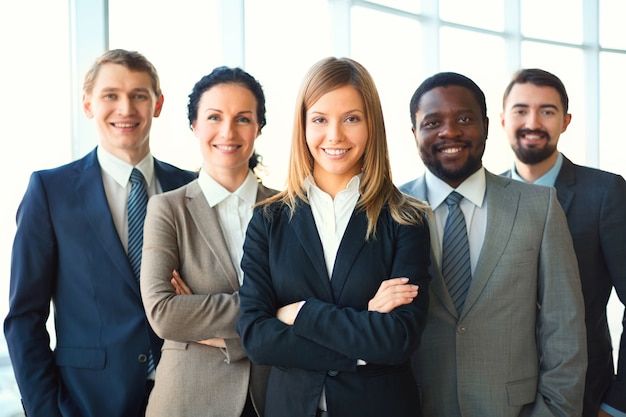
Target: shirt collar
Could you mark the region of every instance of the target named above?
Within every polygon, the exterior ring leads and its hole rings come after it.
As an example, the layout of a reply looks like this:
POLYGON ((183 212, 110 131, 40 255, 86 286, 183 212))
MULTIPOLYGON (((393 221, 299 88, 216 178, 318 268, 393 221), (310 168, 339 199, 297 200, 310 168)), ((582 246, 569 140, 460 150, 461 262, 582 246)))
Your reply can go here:
MULTIPOLYGON (((562 166, 563 162, 563 157, 561 153, 557 151, 558 153, 557 158, 555 162, 551 168, 542 176, 533 182, 533 184, 545 186, 554 186, 555 183, 562 166)), ((517 171, 514 163, 511 171, 511 175, 512 179, 517 180, 523 182, 528 182, 520 176, 517 171)))
POLYGON ((154 174, 154 159, 150 152, 135 166, 131 165, 117 157, 100 146, 97 147, 97 155, 98 161, 103 171, 110 175, 121 187, 126 187, 129 181, 131 173, 133 168, 137 168, 142 174, 148 186, 151 184, 154 174))
POLYGON ((427 194, 428 202, 435 211, 445 200, 452 191, 456 191, 476 206, 482 207, 484 200, 486 185, 485 169, 482 167, 466 179, 455 189, 439 178, 430 172, 431 171, 426 169, 425 178, 427 189, 427 194))
MULTIPOLYGON (((362 174, 358 174, 351 178, 344 189, 340 191, 337 195, 344 193, 354 194, 352 193, 360 194, 360 182, 362 174)), ((313 176, 308 176, 305 180, 303 185, 309 199, 310 199, 311 193, 322 193, 327 194, 317 186, 314 180, 313 176)))
POLYGON ((250 170, 248 173, 243 183, 232 193, 225 188, 209 175, 205 170, 201 170, 198 179, 200 187, 211 208, 214 207, 223 201, 231 195, 235 195, 238 197, 251 207, 256 203, 256 199, 258 187, 258 181, 256 176, 250 170))

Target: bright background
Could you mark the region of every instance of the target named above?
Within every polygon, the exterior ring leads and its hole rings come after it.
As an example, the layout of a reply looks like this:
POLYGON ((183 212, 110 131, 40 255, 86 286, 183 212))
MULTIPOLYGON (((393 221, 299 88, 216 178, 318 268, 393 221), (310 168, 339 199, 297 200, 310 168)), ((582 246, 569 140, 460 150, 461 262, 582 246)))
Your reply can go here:
MULTIPOLYGON (((153 126, 152 151, 159 158, 191 170, 200 167, 200 156, 186 120, 186 98, 196 80, 218 65, 242 66, 263 84, 268 106, 268 123, 256 145, 264 160, 266 185, 281 189, 284 185, 295 95, 306 70, 316 61, 330 55, 352 57, 368 67, 378 86, 383 103, 395 183, 400 184, 424 173, 410 130, 408 103, 415 88, 426 77, 438 71, 450 70, 463 73, 474 79, 486 93, 491 124, 484 165, 495 174, 511 167, 512 155, 499 123, 501 96, 511 74, 521 67, 540 67, 558 74, 568 89, 573 120, 559 147, 572 161, 625 175, 624 140, 620 126, 622 100, 626 95, 626 40, 623 29, 626 3, 621 0, 387 0, 370 1, 344 0, 179 0, 175 2, 140 0, 28 0, 0 3, 0 46, 4 56, 0 68, 0 106, 2 149, 0 168, 3 194, 0 213, 0 319, 7 313, 11 246, 15 228, 15 212, 33 170, 57 166, 86 154, 96 143, 95 132, 80 110, 82 78, 90 63, 107 48, 136 49, 148 57, 158 69, 166 98, 164 110, 153 126)), ((0 335, 0 417, 19 415, 19 396, 13 380, 4 340, 0 335)), ((613 337, 617 344, 623 310, 614 295, 608 308, 613 337)))

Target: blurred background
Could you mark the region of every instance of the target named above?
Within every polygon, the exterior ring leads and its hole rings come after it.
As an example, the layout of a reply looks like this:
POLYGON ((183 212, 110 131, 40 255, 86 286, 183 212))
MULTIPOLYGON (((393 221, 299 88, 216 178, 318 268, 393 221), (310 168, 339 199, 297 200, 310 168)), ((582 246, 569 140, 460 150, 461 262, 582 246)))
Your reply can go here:
MULTIPOLYGON (((313 63, 326 56, 349 56, 361 62, 374 76, 383 102, 394 180, 399 185, 423 173, 411 131, 408 105, 412 93, 423 79, 439 71, 456 71, 473 78, 485 92, 491 122, 484 163, 488 170, 498 174, 512 166, 512 154, 499 122, 503 91, 515 69, 537 66, 559 75, 568 90, 573 121, 558 146, 574 162, 626 175, 624 132, 621 128, 621 104, 626 96, 626 38, 623 26, 626 4, 623 0, 387 0, 367 1, 345 0, 189 0, 165 1, 143 0, 28 0, 0 3, 0 45, 3 56, 0 72, 0 134, 4 150, 0 155, 0 176, 4 195, 0 207, 0 319, 7 314, 11 248, 15 227, 15 213, 32 171, 59 165, 81 157, 97 144, 94 128, 81 111, 82 80, 92 61, 106 49, 119 48, 138 50, 156 65, 166 100, 161 117, 154 121, 151 140, 154 156, 188 169, 198 169, 201 160, 195 139, 187 126, 186 97, 197 80, 218 65, 241 66, 261 81, 266 94, 268 123, 256 145, 264 160, 266 185, 280 189, 284 188, 295 99, 302 77, 313 63)), ((21 416, 20 397, 13 377, 4 337, 0 335, 0 417, 21 416)), ((620 333, 623 311, 614 294, 608 308, 612 333, 616 345, 620 333)))

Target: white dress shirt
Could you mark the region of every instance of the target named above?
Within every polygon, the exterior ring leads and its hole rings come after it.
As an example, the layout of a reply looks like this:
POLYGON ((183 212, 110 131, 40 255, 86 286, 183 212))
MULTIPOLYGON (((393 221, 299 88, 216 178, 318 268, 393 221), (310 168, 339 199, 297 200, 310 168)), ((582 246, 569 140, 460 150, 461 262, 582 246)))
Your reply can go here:
POLYGON ((154 157, 149 153, 135 166, 133 166, 115 156, 100 146, 97 147, 97 156, 101 169, 102 177, 105 193, 115 227, 125 251, 128 251, 128 233, 127 202, 131 187, 130 176, 133 168, 137 168, 143 175, 146 181, 148 197, 163 192, 154 172, 154 157))
POLYGON ((243 245, 248 224, 252 217, 258 189, 258 180, 251 170, 242 184, 232 193, 227 190, 202 169, 198 181, 201 189, 210 207, 216 208, 221 229, 240 284, 243 282, 243 272, 241 268, 241 261, 243 254, 243 245))
POLYGON ((482 167, 469 177, 455 189, 450 186, 427 170, 425 176, 427 191, 427 199, 434 212, 438 239, 437 245, 433 248, 437 253, 437 259, 441 259, 442 253, 442 247, 443 233, 448 213, 448 208, 444 201, 452 191, 456 191, 464 197, 460 204, 466 224, 470 249, 471 270, 473 275, 484 242, 487 222, 487 201, 485 200, 486 186, 485 171, 482 167))
MULTIPOLYGON (((307 178, 304 185, 320 239, 322 244, 325 261, 329 279, 331 278, 338 249, 350 219, 360 196, 360 175, 356 175, 349 181, 345 189, 337 193, 334 199, 316 185, 312 177, 307 178)), ((323 388, 318 407, 322 410, 327 410, 325 388, 323 388)), ((365 365, 364 361, 358 359, 358 365, 365 365)), ((301 302, 300 308, 305 303, 301 302)))

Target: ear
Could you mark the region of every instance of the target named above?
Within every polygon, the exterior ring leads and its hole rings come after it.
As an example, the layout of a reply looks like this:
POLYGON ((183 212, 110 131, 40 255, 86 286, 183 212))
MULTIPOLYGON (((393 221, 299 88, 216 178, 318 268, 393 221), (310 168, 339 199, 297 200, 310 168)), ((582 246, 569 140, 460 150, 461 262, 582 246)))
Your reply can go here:
POLYGON ((488 137, 489 127, 489 118, 487 117, 486 116, 484 120, 485 132, 485 139, 486 141, 488 137))
POLYGON ((564 115, 563 123, 563 127, 561 131, 561 133, 564 133, 569 125, 571 121, 572 116, 570 113, 566 113, 568 114, 564 115))
POLYGON ((503 111, 501 114, 500 112, 500 120, 502 128, 505 128, 505 116, 503 111))
POLYGON ((88 118, 93 118, 93 113, 91 107, 92 106, 91 99, 91 94, 85 94, 84 93, 82 102, 83 110, 85 114, 88 118))
POLYGON ((164 101, 164 96, 162 95, 160 95, 157 99, 154 112, 153 117, 159 117, 159 116, 161 112, 164 101))

